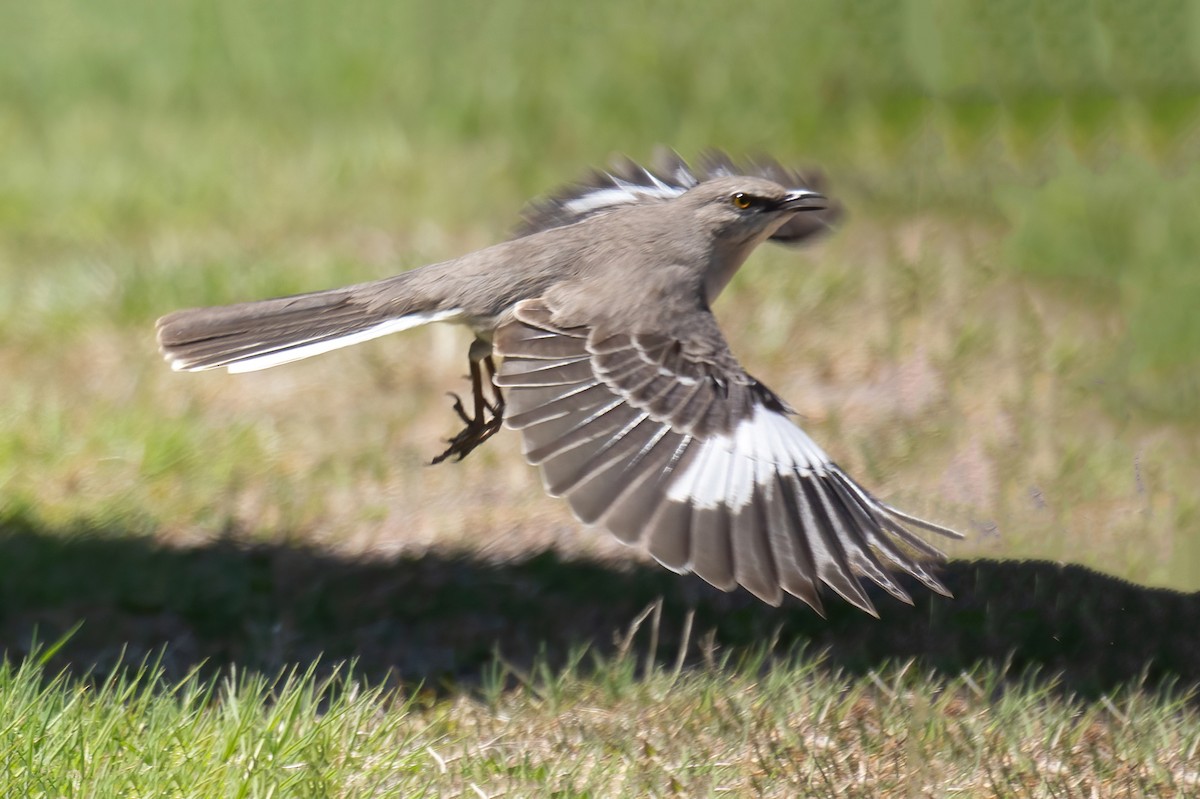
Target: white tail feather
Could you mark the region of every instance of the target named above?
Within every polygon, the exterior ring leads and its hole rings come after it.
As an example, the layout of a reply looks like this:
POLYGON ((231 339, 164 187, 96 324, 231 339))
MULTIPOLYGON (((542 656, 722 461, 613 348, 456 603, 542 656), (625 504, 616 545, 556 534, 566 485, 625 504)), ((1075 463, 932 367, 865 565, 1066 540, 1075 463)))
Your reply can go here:
POLYGON ((185 363, 178 361, 172 362, 172 369, 195 371, 205 369, 225 367, 229 373, 242 373, 261 370, 300 360, 397 332, 430 323, 450 320, 461 314, 461 309, 415 313, 388 320, 367 328, 336 338, 303 341, 258 355, 204 367, 190 369, 185 363))

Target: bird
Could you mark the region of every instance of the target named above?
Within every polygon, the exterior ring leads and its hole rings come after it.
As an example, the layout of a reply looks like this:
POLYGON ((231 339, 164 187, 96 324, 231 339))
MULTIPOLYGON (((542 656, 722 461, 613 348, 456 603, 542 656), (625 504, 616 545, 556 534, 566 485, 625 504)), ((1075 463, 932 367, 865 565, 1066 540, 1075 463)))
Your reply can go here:
POLYGON ((712 150, 692 164, 666 149, 645 166, 625 157, 528 206, 512 238, 471 253, 370 282, 285 297, 171 312, 156 322, 160 352, 177 372, 219 369, 239 373, 274 367, 435 321, 464 324, 475 334, 468 354, 471 412, 457 395, 452 408, 465 426, 433 462, 463 458, 505 426, 521 433, 525 460, 539 468, 547 494, 565 499, 580 523, 602 527, 627 544, 639 545, 665 568, 692 574, 727 592, 740 586, 772 606, 791 594, 823 615, 822 585, 864 612, 879 616, 861 581, 865 578, 906 604, 914 600, 893 575, 906 573, 935 593, 951 596, 935 572, 945 553, 913 530, 958 539, 959 532, 895 508, 856 482, 790 418, 796 414, 783 398, 747 372, 734 356, 710 307, 752 251, 762 242, 801 244, 833 226, 842 209, 825 195, 823 174, 791 169, 768 157, 739 160, 712 150))

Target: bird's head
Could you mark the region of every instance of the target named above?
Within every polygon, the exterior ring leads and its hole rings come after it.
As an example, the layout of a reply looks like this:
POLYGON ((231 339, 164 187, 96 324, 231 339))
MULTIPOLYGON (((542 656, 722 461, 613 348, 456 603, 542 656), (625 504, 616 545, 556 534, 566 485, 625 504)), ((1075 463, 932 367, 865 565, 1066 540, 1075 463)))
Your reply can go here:
POLYGON ((801 213, 829 209, 829 201, 820 193, 804 188, 784 186, 770 179, 753 176, 730 176, 710 179, 690 189, 676 200, 695 215, 695 220, 719 242, 736 247, 753 246, 777 233, 801 213))
POLYGON ((752 250, 769 237, 784 242, 804 239, 813 233, 810 212, 827 210, 831 205, 824 195, 810 189, 786 186, 767 178, 755 176, 721 176, 698 184, 676 199, 677 208, 691 219, 693 232, 704 242, 706 256, 703 260, 705 295, 710 303, 717 297, 752 250))

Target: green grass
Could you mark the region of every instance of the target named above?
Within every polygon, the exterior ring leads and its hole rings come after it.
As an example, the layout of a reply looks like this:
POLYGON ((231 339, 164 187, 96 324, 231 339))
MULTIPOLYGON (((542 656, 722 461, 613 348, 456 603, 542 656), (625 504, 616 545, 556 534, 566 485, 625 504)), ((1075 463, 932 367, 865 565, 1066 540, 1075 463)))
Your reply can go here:
POLYGON ((1147 696, 1132 689, 1091 704, 1060 696, 1043 685, 1009 682, 1000 670, 977 669, 950 679, 925 676, 909 662, 856 678, 826 672, 812 656, 767 657, 762 649, 737 661, 712 654, 699 670, 680 671, 669 662, 641 662, 627 652, 600 659, 578 650, 566 668, 513 671, 502 663, 489 671, 479 691, 439 700, 422 690, 400 691, 370 687, 346 668, 326 678, 292 669, 274 678, 240 673, 216 682, 194 676, 167 682, 152 662, 109 679, 82 682, 52 676, 34 661, 0 667, 0 705, 5 721, 0 737, 0 786, 7 794, 102 796, 432 796, 436 795, 657 796, 1021 796, 1025 795, 1186 796, 1198 787, 1194 756, 1200 747, 1200 720, 1185 694, 1169 691, 1147 696))
POLYGON ((0 7, 0 642, 9 657, 0 681, 4 794, 277 796, 448 793, 888 795, 1187 795, 1195 792, 1196 712, 1171 685, 1200 683, 1197 594, 1200 584, 1200 410, 1196 198, 1200 149, 1200 14, 1186 2, 820 2, 596 4, 517 2, 456 4, 106 0, 51 0, 0 7), (757 253, 716 308, 741 359, 803 412, 805 427, 850 471, 895 503, 965 530, 946 573, 955 601, 920 597, 914 610, 881 601, 883 623, 830 601, 828 621, 794 605, 775 611, 670 575, 578 524, 543 492, 508 433, 458 466, 425 468, 453 426, 443 392, 461 389, 466 333, 427 329, 260 375, 173 375, 154 352, 153 319, 174 308, 298 292, 380 276, 486 245, 507 235, 522 203, 620 152, 643 158, 662 142, 690 156, 711 145, 822 166, 849 215, 841 231, 814 249, 757 253), (666 604, 655 645, 610 643, 657 596, 666 604), (84 622, 41 666, 28 643, 55 639, 84 622), (772 637, 786 653, 808 642, 825 660, 762 653, 772 637), (333 663, 355 659, 358 677, 332 676, 333 663), (159 657, 157 670, 118 667, 159 657), (700 632, 719 652, 705 659, 700 632))

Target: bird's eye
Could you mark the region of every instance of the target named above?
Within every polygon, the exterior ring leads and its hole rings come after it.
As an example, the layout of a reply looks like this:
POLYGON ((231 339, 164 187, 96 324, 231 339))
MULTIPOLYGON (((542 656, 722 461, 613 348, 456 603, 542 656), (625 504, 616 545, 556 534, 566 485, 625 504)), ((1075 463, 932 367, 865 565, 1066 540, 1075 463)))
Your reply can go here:
POLYGON ((751 196, 741 192, 739 192, 732 195, 731 201, 735 207, 744 210, 750 208, 753 203, 753 199, 751 196))

